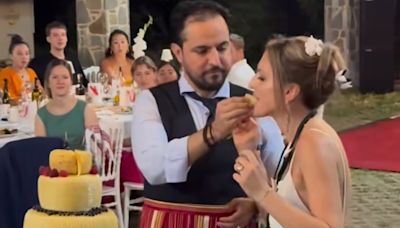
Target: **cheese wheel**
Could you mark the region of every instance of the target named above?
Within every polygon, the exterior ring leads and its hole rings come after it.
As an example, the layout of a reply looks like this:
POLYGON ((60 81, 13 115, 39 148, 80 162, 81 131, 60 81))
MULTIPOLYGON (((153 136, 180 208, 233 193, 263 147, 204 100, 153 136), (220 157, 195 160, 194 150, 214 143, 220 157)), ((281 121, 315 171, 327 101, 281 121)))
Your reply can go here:
POLYGON ((102 185, 100 177, 97 175, 92 175, 87 175, 74 176, 62 177, 54 177, 40 176, 38 180, 38 194, 41 207, 48 210, 72 212, 70 211, 86 211, 95 207, 99 207, 101 203, 102 185))
POLYGON ((118 228, 118 221, 115 213, 108 209, 106 212, 93 216, 72 216, 54 215, 50 215, 31 209, 26 213, 24 220, 23 228, 60 228, 83 227, 108 228, 118 228))

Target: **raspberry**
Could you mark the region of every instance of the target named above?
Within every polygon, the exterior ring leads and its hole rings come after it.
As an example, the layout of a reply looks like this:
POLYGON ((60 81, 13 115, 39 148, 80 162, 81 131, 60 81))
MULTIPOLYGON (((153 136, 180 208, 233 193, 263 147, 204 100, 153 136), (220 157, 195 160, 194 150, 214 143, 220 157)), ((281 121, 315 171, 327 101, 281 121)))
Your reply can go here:
POLYGON ((67 171, 63 170, 60 170, 59 174, 58 172, 59 177, 68 177, 68 175, 69 175, 67 171))
POLYGON ((53 177, 58 177, 58 173, 57 169, 53 169, 50 171, 50 175, 48 176, 53 177))
POLYGON ((51 171, 49 167, 45 166, 40 166, 39 171, 39 175, 48 176, 50 176, 50 171, 51 171))
POLYGON ((92 166, 92 167, 89 173, 94 175, 98 173, 97 168, 96 166, 92 166))

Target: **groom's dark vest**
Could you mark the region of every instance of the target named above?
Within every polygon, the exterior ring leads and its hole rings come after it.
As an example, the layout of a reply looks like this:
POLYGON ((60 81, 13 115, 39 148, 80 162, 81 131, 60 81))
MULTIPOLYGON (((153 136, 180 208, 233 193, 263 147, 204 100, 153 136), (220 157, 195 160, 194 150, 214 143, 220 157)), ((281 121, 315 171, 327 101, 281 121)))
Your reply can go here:
MULTIPOLYGON (((144 196, 151 199, 169 202, 216 205, 221 205, 225 204, 235 197, 243 197, 245 194, 237 183, 233 180, 232 176, 234 172, 233 167, 237 154, 232 139, 220 141, 202 157, 193 164, 188 172, 186 182, 178 183, 170 183, 158 185, 151 185, 145 179, 144 188, 144 196)), ((150 90, 155 98, 161 118, 163 124, 170 142, 173 138, 179 138, 193 134, 197 131, 195 124, 187 103, 184 97, 180 95, 177 81, 156 87, 150 90)), ((231 96, 242 96, 249 91, 233 84, 230 84, 230 92, 231 96)))

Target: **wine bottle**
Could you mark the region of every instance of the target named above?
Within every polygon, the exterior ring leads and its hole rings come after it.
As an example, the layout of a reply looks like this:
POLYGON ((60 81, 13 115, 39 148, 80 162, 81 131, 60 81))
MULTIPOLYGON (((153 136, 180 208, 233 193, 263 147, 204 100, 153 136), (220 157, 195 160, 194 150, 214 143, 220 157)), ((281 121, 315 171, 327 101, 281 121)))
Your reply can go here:
POLYGON ((2 103, 5 104, 10 104, 10 99, 8 89, 8 80, 6 79, 4 79, 3 94, 2 99, 2 103))
POLYGON ((85 86, 84 88, 83 83, 82 74, 79 73, 77 76, 78 78, 78 82, 79 84, 77 88, 76 86, 75 93, 77 95, 85 95, 85 86))
POLYGON ((114 97, 114 106, 119 106, 120 100, 120 92, 119 88, 118 88, 114 97))
POLYGON ((37 82, 38 84, 38 80, 39 79, 35 78, 34 87, 32 91, 31 96, 32 101, 36 102, 37 104, 40 101, 41 93, 40 91, 37 82))

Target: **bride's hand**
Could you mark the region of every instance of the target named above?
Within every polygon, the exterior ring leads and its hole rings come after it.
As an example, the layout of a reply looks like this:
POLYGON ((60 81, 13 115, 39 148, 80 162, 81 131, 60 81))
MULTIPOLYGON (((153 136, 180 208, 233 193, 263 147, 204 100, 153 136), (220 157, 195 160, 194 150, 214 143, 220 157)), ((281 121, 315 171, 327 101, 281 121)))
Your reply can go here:
POLYGON ((233 179, 238 183, 248 196, 254 200, 259 203, 273 188, 269 184, 268 176, 269 176, 263 163, 261 159, 259 151, 242 150, 240 156, 236 159, 234 167, 235 171, 236 171, 233 175, 233 179))
POLYGON ((258 145, 260 141, 260 131, 258 127, 257 123, 254 118, 249 118, 241 122, 233 132, 232 134, 234 143, 237 150, 240 153, 241 150, 249 149, 250 150, 256 150, 258 145))

